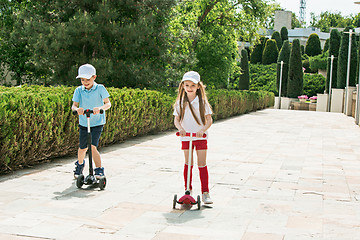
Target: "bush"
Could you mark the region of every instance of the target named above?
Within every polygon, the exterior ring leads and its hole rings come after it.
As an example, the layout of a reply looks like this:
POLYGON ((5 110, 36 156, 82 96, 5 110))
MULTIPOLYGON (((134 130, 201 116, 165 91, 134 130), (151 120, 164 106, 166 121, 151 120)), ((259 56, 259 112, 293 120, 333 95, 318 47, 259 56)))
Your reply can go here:
POLYGON ((303 94, 309 96, 316 96, 318 92, 319 93, 324 93, 325 87, 325 77, 320 74, 305 74, 304 77, 304 90, 303 94))
POLYGON ((265 91, 275 93, 273 94, 278 95, 278 91, 276 87, 276 73, 277 65, 278 64, 274 63, 269 65, 255 64, 251 64, 249 65, 250 73, 250 87, 249 89, 253 91, 265 91))
POLYGON ((322 51, 321 46, 320 40, 318 35, 316 33, 312 33, 309 37, 306 43, 305 52, 308 56, 315 56, 321 54, 322 51))
MULTIPOLYGON (((72 97, 75 87, 58 87, 24 86, 9 88, 0 86, 0 172, 9 171, 48 161, 53 158, 76 153, 78 146, 78 117, 71 114, 72 97)), ((168 95, 158 91, 149 90, 108 88, 112 107, 106 111, 107 121, 103 131, 99 147, 124 140, 131 137, 173 128, 173 104, 176 98, 175 94, 168 95)), ((209 100, 214 110, 214 119, 219 119, 259 109, 273 105, 274 99, 273 94, 262 92, 215 90, 208 90, 209 100)))
POLYGON ((316 72, 319 70, 317 69, 322 69, 326 70, 327 66, 328 56, 328 52, 324 52, 323 54, 312 57, 309 58, 309 62, 310 68, 311 70, 316 72))
POLYGON ((276 41, 274 39, 270 39, 266 41, 265 47, 263 51, 262 59, 262 63, 265 65, 278 62, 277 61, 278 55, 278 49, 276 41))

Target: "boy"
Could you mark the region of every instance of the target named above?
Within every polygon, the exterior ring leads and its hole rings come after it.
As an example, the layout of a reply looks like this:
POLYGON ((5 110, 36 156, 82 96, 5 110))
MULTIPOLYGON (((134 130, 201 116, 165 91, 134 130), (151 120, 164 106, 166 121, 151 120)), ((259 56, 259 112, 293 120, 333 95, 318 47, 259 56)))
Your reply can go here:
POLYGON ((81 79, 82 86, 76 87, 72 100, 73 101, 72 110, 77 112, 79 116, 79 138, 78 161, 76 160, 74 174, 75 179, 81 174, 85 165, 84 159, 87 151, 87 120, 83 110, 89 109, 93 109, 93 114, 90 118, 90 122, 92 141, 91 149, 94 162, 96 167, 95 170, 95 177, 99 178, 104 175, 104 169, 101 165, 101 159, 97 148, 104 125, 106 121, 105 114, 100 114, 100 109, 106 110, 110 108, 111 104, 109 98, 110 95, 103 85, 95 83, 96 75, 96 70, 91 64, 84 64, 78 68, 78 76, 76 77, 81 79))

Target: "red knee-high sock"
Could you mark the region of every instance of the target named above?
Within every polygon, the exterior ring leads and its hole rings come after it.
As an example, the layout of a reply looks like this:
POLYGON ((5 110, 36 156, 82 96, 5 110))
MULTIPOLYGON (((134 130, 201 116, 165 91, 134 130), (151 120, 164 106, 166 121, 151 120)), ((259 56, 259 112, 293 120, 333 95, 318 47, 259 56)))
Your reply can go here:
POLYGON ((207 166, 203 166, 205 167, 199 167, 199 172, 201 183, 201 185, 202 193, 207 192, 209 192, 208 183, 208 181, 209 179, 207 166))
MULTIPOLYGON (((185 189, 186 191, 187 183, 187 178, 188 170, 188 166, 186 163, 184 166, 184 171, 183 175, 184 174, 185 189)), ((192 174, 193 166, 191 166, 190 177, 190 191, 192 188, 192 174)))

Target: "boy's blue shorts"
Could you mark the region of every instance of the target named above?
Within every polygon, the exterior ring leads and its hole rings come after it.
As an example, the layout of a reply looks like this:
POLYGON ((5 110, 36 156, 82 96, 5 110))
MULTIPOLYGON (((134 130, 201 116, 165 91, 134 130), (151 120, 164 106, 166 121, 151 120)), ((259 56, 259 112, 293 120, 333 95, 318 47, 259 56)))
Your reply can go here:
MULTIPOLYGON (((100 137, 103 129, 103 125, 98 125, 100 126, 91 127, 91 131, 92 145, 98 147, 100 137)), ((79 125, 79 147, 80 149, 84 149, 88 147, 87 138, 87 127, 82 127, 84 126, 79 125)))

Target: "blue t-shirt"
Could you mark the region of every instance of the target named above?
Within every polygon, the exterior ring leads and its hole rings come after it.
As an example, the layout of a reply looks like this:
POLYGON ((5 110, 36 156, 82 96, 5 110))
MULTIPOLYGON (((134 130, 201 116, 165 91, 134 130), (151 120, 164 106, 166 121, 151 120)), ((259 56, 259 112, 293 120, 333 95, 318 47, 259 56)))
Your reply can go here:
MULTIPOLYGON (((88 109, 92 109, 95 107, 100 107, 104 105, 103 100, 110 96, 107 90, 102 84, 97 84, 95 81, 93 87, 88 91, 84 86, 80 86, 75 89, 74 94, 72 100, 74 102, 78 102, 80 108, 84 108, 84 110, 88 109)), ((97 114, 95 115, 91 114, 90 119, 90 127, 102 125, 106 124, 106 120, 105 113, 101 114, 97 114)), ((79 124, 82 126, 87 127, 87 122, 86 115, 79 115, 79 124)))

